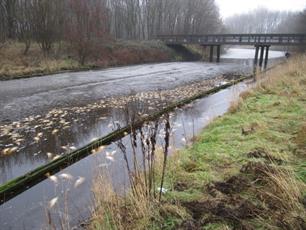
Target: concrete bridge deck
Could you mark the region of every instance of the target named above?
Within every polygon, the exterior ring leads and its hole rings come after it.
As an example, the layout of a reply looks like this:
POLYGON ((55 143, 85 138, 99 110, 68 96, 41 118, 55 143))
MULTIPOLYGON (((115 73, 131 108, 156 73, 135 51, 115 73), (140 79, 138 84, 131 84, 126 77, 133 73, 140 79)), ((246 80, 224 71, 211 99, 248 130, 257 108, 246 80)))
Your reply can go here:
POLYGON ((214 56, 214 47, 217 47, 216 61, 219 62, 221 53, 221 45, 241 45, 255 46, 255 51, 254 66, 257 66, 258 63, 261 68, 264 62, 265 67, 267 66, 270 46, 306 46, 306 34, 210 34, 206 35, 160 35, 156 38, 170 46, 179 46, 189 44, 197 44, 206 47, 210 47, 210 62, 213 62, 214 56))
POLYGON ((179 44, 190 44, 211 45, 267 45, 272 46, 270 45, 283 46, 295 46, 306 45, 306 34, 213 34, 209 35, 161 35, 157 36, 158 39, 170 45, 179 44))

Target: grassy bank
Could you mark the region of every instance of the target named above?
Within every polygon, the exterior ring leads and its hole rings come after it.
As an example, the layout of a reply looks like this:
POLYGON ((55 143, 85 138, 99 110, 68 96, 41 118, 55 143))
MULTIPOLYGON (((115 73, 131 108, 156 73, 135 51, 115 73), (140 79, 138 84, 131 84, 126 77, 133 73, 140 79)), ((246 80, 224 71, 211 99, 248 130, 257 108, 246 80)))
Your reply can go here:
MULTIPOLYGON (((213 121, 197 138, 193 145, 171 156, 167 168, 164 186, 166 192, 163 196, 161 202, 154 198, 146 196, 144 192, 132 193, 123 198, 116 195, 107 185, 96 183, 95 189, 96 201, 99 207, 95 213, 90 228, 95 229, 266 229, 305 229, 306 221, 306 109, 306 57, 299 57, 269 72, 265 76, 255 89, 241 95, 240 100, 233 104, 229 112, 224 116, 213 121)), ((157 171, 156 178, 160 177, 161 166, 157 165, 157 171)), ((138 186, 144 187, 141 181, 138 186)))
POLYGON ((94 54, 88 59, 85 65, 79 65, 77 54, 68 48, 69 46, 64 43, 59 43, 55 44, 51 52, 48 56, 44 56, 40 48, 37 44, 33 43, 26 56, 23 54, 24 50, 24 45, 17 42, 10 42, 0 49, 0 80, 14 79, 15 78, 36 76, 61 72, 68 71, 78 71, 99 68, 103 68, 115 66, 119 66, 146 63, 172 61, 177 59, 181 60, 174 51, 162 43, 155 41, 116 41, 100 45, 94 54))

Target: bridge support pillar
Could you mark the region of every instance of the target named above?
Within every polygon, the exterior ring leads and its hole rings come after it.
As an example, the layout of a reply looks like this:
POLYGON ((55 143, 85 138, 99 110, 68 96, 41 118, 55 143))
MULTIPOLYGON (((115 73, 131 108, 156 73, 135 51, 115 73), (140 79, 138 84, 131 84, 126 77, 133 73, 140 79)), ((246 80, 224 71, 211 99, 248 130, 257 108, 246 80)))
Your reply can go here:
POLYGON ((255 48, 255 53, 254 66, 257 66, 258 62, 259 49, 260 47, 256 45, 255 48))
POLYGON ((214 47, 212 44, 210 47, 210 54, 209 61, 212 62, 213 62, 214 51, 214 47))
POLYGON ((269 45, 255 45, 255 52, 254 67, 254 71, 256 71, 258 63, 258 55, 259 57, 259 67, 262 68, 264 64, 264 68, 266 68, 268 64, 269 55, 269 51, 270 47, 269 45), (259 54, 260 52, 260 56, 259 54))
POLYGON ((218 45, 217 48, 217 62, 219 63, 220 62, 221 50, 221 45, 218 45))
POLYGON ((265 59, 264 68, 266 68, 268 64, 269 52, 270 46, 266 46, 265 59))
POLYGON ((259 66, 262 67, 264 56, 264 54, 265 46, 261 46, 260 49, 261 49, 260 52, 259 66))

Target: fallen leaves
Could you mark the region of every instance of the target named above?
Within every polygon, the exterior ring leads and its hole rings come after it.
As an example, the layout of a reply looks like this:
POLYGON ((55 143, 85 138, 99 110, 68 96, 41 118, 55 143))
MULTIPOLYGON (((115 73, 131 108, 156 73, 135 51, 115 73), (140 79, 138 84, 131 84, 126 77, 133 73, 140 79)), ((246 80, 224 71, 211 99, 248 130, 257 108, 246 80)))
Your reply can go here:
POLYGON ((56 197, 52 199, 51 199, 48 204, 49 208, 53 208, 58 201, 58 199, 60 198, 56 197))
POLYGON ((77 150, 78 149, 74 146, 70 146, 69 149, 73 151, 77 150))
MULTIPOLYGON (((58 108, 53 109, 44 115, 40 115, 30 116, 20 121, 16 121, 11 123, 0 126, 0 140, 6 148, 1 151, 2 155, 7 156, 11 155, 22 149, 26 149, 28 146, 37 145, 37 148, 42 148, 48 144, 48 139, 53 137, 57 141, 58 135, 64 136, 72 130, 75 126, 84 129, 88 128, 86 121, 93 118, 104 127, 106 126, 111 129, 115 129, 119 121, 113 122, 109 119, 108 108, 120 110, 124 109, 128 105, 140 105, 138 109, 138 117, 146 117, 154 111, 165 107, 170 103, 187 98, 213 87, 218 83, 223 84, 227 81, 222 76, 214 78, 170 89, 157 91, 158 90, 143 92, 131 93, 131 95, 117 96, 112 96, 85 106, 65 108, 58 109, 58 108)), ((67 146, 66 151, 73 151, 77 149, 69 143, 64 138, 59 145, 67 146)), ((55 155, 51 153, 46 153, 49 160, 57 160, 61 155, 55 155)), ((102 147, 92 150, 92 154, 100 152, 105 148, 102 147)), ((114 155, 107 155, 107 160, 114 161, 114 155)), ((182 124, 177 124, 176 127, 179 128, 182 124)), ((54 148, 54 152, 59 151, 54 148)), ((128 133, 123 134, 128 136, 128 133)))
POLYGON ((54 156, 52 160, 56 160, 60 158, 62 156, 58 155, 55 155, 57 156, 54 156))
POLYGON ((10 148, 5 148, 2 152, 3 155, 6 156, 13 154, 18 150, 18 147, 14 147, 10 148))
POLYGON ((45 155, 47 155, 48 159, 52 159, 53 155, 54 154, 49 152, 45 155))
POLYGON ((58 129, 54 129, 52 132, 52 135, 54 135, 58 134, 59 130, 58 129))
POLYGON ((111 152, 106 152, 106 159, 107 159, 113 162, 115 161, 114 156, 116 152, 117 151, 113 151, 111 152))
POLYGON ((68 180, 73 180, 73 176, 69 174, 65 173, 63 173, 59 175, 61 178, 68 180))
POLYGON ((56 184, 58 184, 58 178, 56 176, 52 175, 53 176, 49 176, 49 179, 56 184))
POLYGON ((91 153, 94 154, 102 152, 105 148, 105 146, 101 146, 97 148, 92 150, 91 153))
POLYGON ((74 188, 77 188, 85 182, 85 178, 83 177, 79 177, 79 179, 77 179, 74 185, 74 188))

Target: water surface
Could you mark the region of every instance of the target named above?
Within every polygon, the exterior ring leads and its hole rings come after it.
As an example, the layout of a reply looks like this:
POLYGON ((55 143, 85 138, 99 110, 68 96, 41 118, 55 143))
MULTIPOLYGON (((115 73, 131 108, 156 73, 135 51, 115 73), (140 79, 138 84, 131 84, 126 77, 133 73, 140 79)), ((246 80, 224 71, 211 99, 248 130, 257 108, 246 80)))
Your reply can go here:
MULTIPOLYGON (((212 87, 216 84, 223 84, 224 79, 220 77, 224 74, 243 73, 249 73, 253 70, 252 61, 243 59, 254 55, 254 50, 239 50, 231 49, 229 54, 223 56, 223 63, 204 63, 200 62, 151 64, 109 69, 105 70, 63 74, 34 78, 0 82, 0 124, 2 132, 0 136, 0 149, 9 148, 19 141, 18 152, 5 157, 0 157, 0 182, 3 183, 51 160, 46 153, 63 154, 85 145, 94 139, 107 134, 116 128, 118 124, 124 126, 127 120, 125 114, 127 104, 136 108, 142 114, 150 113, 164 107, 169 102, 192 94, 196 87, 212 87), (234 58, 243 58, 239 61, 228 60, 234 58), (55 135, 51 133, 57 129, 59 133, 55 135), (171 94, 164 94, 168 89, 171 94), (179 88, 187 85, 191 87, 179 88), (43 135, 37 140, 39 134, 43 135)), ((56 174, 58 181, 46 180, 18 196, 0 207, 0 217, 1 229, 41 229, 46 227, 46 212, 49 200, 59 197, 58 204, 50 212, 55 224, 59 227, 59 220, 68 214, 70 227, 77 226, 79 222, 89 217, 92 207, 92 182, 100 170, 107 170, 116 189, 124 191, 128 186, 127 174, 124 159, 117 146, 113 144, 56 174), (113 162, 106 158, 106 153, 116 151, 113 162), (81 185, 75 188, 75 182, 81 179, 86 179, 81 185), (64 173, 72 175, 68 180, 64 173), (67 203, 68 213, 64 211, 67 203)), ((171 115, 171 124, 172 130, 171 145, 173 149, 185 146, 193 136, 198 134, 211 120, 225 113, 234 99, 248 87, 247 83, 242 83, 228 89, 194 102, 182 109, 178 109, 171 115)), ((129 147, 129 136, 122 140, 129 147)), ((161 126, 159 145, 163 141, 161 126)), ((281 57, 283 53, 277 52, 274 57, 281 57)))

